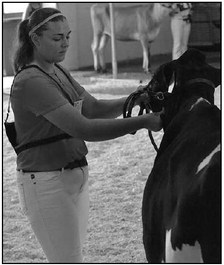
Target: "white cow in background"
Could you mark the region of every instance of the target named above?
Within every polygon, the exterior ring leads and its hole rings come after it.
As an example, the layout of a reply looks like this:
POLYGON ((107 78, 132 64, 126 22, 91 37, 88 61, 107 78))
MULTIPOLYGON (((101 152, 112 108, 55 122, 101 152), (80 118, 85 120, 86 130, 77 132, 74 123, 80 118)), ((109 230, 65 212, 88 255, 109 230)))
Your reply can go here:
MULTIPOLYGON (((150 4, 124 7, 120 7, 114 6, 115 39, 122 41, 140 41, 143 49, 143 68, 146 73, 150 70, 150 48, 151 44, 155 39, 159 33, 161 24, 164 18, 168 15, 171 10, 169 8, 169 3, 148 3, 150 4)), ((106 72, 106 67, 104 59, 104 49, 111 34, 111 30, 109 6, 108 4, 93 4, 90 11, 93 30, 93 41, 91 46, 93 54, 95 72, 106 72)))

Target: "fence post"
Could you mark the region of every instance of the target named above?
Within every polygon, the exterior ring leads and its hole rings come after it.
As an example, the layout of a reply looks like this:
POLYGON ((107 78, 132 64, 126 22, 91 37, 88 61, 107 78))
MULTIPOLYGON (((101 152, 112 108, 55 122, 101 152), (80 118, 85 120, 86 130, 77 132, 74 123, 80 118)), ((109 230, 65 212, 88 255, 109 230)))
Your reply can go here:
POLYGON ((112 57, 112 64, 113 78, 116 79, 117 77, 117 66, 116 53, 115 36, 114 15, 113 4, 111 3, 109 3, 110 8, 111 26, 111 41, 112 57))

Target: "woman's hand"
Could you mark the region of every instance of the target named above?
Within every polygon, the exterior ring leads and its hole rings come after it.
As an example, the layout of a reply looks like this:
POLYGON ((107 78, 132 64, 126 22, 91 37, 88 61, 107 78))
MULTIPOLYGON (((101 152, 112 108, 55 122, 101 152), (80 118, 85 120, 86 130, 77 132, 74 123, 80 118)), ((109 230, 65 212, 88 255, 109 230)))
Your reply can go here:
POLYGON ((153 113, 151 113, 143 115, 145 119, 145 128, 151 131, 155 131, 156 132, 161 130, 162 128, 162 121, 160 115, 161 114, 155 113, 157 114, 153 113))
POLYGON ((135 102, 135 106, 139 105, 139 107, 142 103, 145 104, 149 102, 149 98, 147 93, 145 89, 147 86, 148 85, 143 86, 141 85, 137 88, 137 92, 138 91, 143 93, 139 96, 135 102))

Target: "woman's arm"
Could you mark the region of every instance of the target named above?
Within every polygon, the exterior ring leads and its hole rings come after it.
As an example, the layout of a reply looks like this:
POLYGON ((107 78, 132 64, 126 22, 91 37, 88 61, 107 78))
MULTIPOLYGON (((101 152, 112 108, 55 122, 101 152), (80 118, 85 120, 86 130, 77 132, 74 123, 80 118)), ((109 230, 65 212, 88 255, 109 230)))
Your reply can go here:
POLYGON ((90 119, 101 118, 105 118, 109 119, 111 118, 115 118, 122 114, 123 110, 123 106, 126 99, 126 98, 115 99, 107 100, 99 100, 94 97, 86 91, 84 87, 79 84, 70 74, 64 67, 63 69, 67 74, 70 78, 71 83, 72 82, 78 93, 83 100, 82 114, 86 117, 90 119))
POLYGON ((121 115, 123 111, 123 106, 126 99, 126 97, 121 98, 117 99, 105 100, 101 99, 99 100, 94 97, 91 95, 86 91, 80 96, 84 99, 83 103, 82 114, 89 119, 104 118, 110 119, 111 118, 115 118, 121 115))
POLYGON ((68 103, 44 115, 44 117, 56 126, 73 137, 88 141, 100 141, 113 139, 127 134, 140 129, 145 128, 154 131, 159 131, 162 127, 160 117, 153 114, 142 115, 142 116, 125 119, 89 119, 80 114, 72 105, 68 103))

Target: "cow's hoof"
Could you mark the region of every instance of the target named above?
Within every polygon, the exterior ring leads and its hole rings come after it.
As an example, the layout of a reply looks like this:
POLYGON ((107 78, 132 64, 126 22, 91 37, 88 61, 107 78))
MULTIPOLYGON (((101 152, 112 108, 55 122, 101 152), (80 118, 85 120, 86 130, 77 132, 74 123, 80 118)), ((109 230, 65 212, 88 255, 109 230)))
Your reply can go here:
POLYGON ((103 74, 107 73, 107 69, 101 69, 101 73, 103 74))
POLYGON ((100 72, 101 74, 101 68, 97 68, 99 69, 95 69, 95 72, 99 74, 100 72))
POLYGON ((99 68, 94 71, 98 74, 102 74, 107 73, 107 70, 105 69, 99 68))
POLYGON ((153 72, 152 69, 148 69, 147 72, 145 69, 144 73, 148 76, 153 76, 153 72))
POLYGON ((147 74, 151 74, 152 72, 151 68, 147 69, 144 69, 144 72, 147 74))

